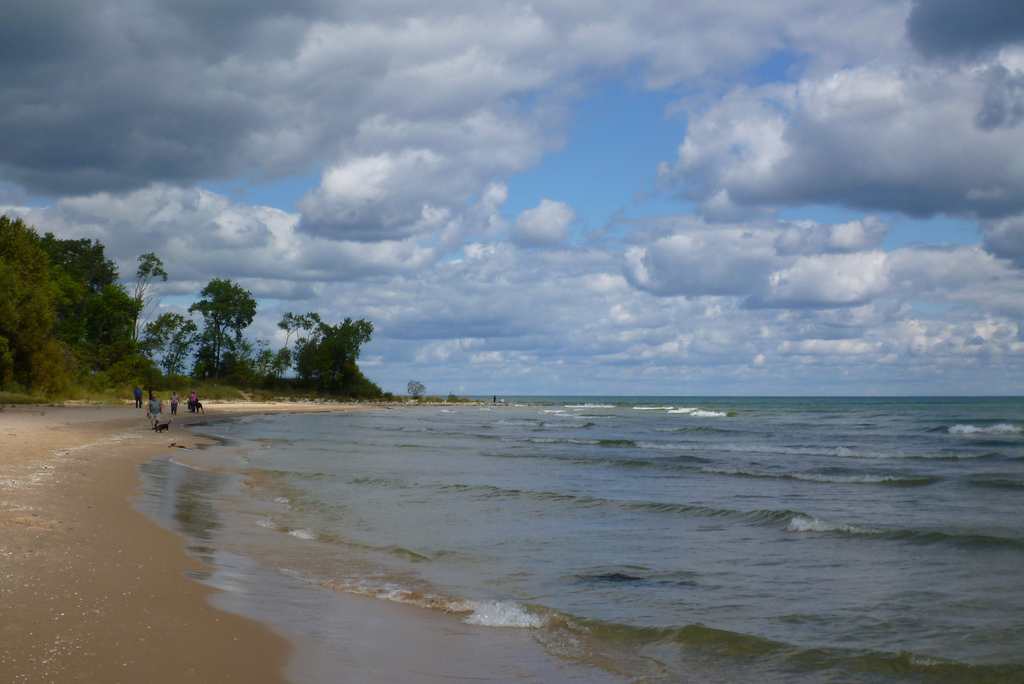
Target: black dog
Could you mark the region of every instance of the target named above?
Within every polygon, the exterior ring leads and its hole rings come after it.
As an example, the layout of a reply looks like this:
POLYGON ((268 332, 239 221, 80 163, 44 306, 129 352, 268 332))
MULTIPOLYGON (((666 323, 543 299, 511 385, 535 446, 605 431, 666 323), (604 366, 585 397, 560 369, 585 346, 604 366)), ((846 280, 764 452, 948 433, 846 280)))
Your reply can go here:
POLYGON ((170 421, 163 423, 158 422, 154 422, 153 430, 157 432, 169 431, 170 421))
POLYGON ((197 413, 201 412, 205 414, 205 411, 201 402, 197 400, 194 403, 193 412, 197 413))

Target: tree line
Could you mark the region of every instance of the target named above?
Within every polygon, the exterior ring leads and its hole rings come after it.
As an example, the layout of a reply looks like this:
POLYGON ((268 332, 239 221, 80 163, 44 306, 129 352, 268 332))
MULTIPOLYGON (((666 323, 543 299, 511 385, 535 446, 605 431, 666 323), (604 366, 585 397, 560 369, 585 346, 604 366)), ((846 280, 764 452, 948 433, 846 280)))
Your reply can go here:
POLYGON ((333 326, 315 312, 284 315, 278 325, 287 338, 283 347, 274 350, 266 340, 251 341, 245 334, 256 316, 257 302, 249 291, 229 279, 212 278, 187 313, 165 312, 148 321, 146 314, 154 303, 154 285, 169 278, 161 260, 155 253, 140 254, 133 284, 126 288, 115 265, 97 239, 59 239, 49 232, 41 236, 21 220, 0 215, 0 391, 61 395, 77 385, 94 391, 134 384, 159 386, 193 378, 246 387, 312 391, 325 394, 375 399, 383 394, 378 386, 364 376, 357 363, 362 347, 372 338, 373 324, 368 320, 347 318, 333 326))

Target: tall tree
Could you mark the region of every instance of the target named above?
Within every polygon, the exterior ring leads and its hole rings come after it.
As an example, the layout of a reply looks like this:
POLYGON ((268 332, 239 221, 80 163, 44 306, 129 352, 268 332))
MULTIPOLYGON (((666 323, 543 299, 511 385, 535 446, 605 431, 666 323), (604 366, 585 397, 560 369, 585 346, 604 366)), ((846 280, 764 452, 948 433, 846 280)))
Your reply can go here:
POLYGON ((139 345, 149 357, 158 362, 166 375, 181 375, 184 371, 185 363, 197 337, 198 329, 194 321, 178 313, 166 312, 147 324, 139 345))
POLYGON ((15 382, 23 387, 54 391, 67 382, 66 350, 51 337, 56 317, 56 288, 53 283, 50 260, 36 232, 21 220, 0 216, 0 389, 15 382))
POLYGON ((137 309, 132 330, 132 339, 136 344, 139 340, 145 309, 152 303, 153 295, 151 286, 155 280, 167 281, 168 275, 164 269, 162 260, 153 252, 141 254, 138 258, 138 265, 135 284, 132 296, 137 309))
POLYGON ((94 370, 104 369, 126 354, 132 353, 133 340, 131 324, 136 314, 134 303, 117 281, 118 273, 115 263, 106 257, 104 247, 100 242, 87 239, 61 239, 48 232, 38 242, 47 253, 51 264, 51 280, 55 287, 56 297, 56 319, 55 336, 69 348, 86 368, 94 370))
MULTIPOLYGON (((341 393, 352 393, 353 388, 368 381, 361 374, 356 363, 363 345, 370 340, 374 329, 372 323, 364 319, 354 320, 347 318, 337 326, 324 323, 316 316, 316 325, 310 329, 308 337, 301 338, 296 344, 296 370, 301 380, 313 384, 321 391, 341 393)), ((311 324, 314 319, 306 319, 311 324)))
POLYGON ((212 279, 201 292, 201 299, 188 308, 190 313, 199 311, 204 320, 204 329, 200 337, 200 343, 197 355, 197 374, 208 377, 222 377, 224 373, 224 358, 225 354, 241 347, 244 330, 251 324, 256 312, 256 303, 250 292, 228 279, 212 279))

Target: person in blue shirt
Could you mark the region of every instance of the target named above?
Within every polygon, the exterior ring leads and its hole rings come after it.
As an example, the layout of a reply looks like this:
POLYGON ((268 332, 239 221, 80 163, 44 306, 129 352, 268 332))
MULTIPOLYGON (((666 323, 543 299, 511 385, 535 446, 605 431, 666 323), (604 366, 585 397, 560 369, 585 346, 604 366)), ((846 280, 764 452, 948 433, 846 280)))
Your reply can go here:
POLYGON ((142 408, 143 391, 137 384, 134 388, 133 393, 135 401, 135 408, 142 408))

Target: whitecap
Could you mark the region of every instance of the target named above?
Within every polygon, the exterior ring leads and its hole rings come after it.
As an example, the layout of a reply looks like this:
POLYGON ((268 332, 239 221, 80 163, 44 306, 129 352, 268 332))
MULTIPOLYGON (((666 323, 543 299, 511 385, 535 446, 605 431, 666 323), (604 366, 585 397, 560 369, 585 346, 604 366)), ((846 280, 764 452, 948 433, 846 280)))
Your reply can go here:
POLYGON ((958 435, 988 434, 993 435, 1002 435, 1021 434, 1024 430, 1021 426, 1007 423, 1002 423, 989 426, 977 426, 969 424, 957 424, 948 428, 948 433, 958 435))
POLYGON ((707 418, 725 417, 728 415, 724 412, 707 410, 696 408, 680 408, 667 411, 670 414, 678 414, 687 415, 692 417, 707 418))
POLYGON ((647 411, 661 410, 668 411, 672 411, 674 408, 674 406, 634 406, 632 410, 647 411))
POLYGON ((311 531, 307 529, 293 529, 288 532, 289 535, 303 540, 311 540, 315 539, 315 534, 311 531))
POLYGON ((822 533, 835 532, 840 532, 852 534, 861 534, 870 533, 870 530, 850 525, 830 523, 810 516, 796 515, 791 519, 786 528, 787 531, 799 533, 818 532, 822 533))

